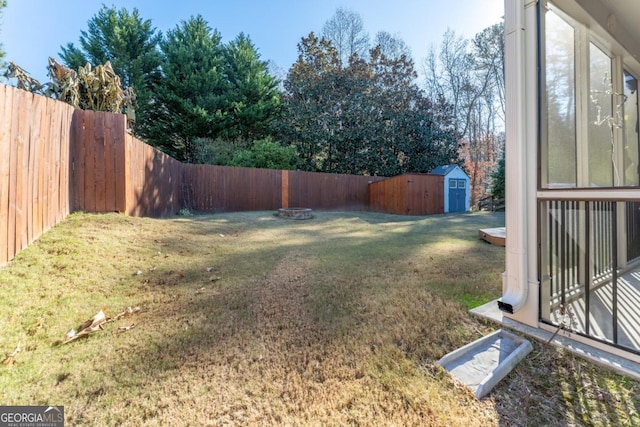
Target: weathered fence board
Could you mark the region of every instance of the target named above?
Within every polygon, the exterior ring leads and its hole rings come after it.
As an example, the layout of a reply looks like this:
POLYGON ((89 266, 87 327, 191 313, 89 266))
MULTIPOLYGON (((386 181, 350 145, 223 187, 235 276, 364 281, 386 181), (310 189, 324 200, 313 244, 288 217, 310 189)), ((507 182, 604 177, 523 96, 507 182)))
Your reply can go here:
POLYGON ((11 150, 8 158, 9 168, 9 198, 8 239, 7 243, 9 255, 17 253, 16 246, 16 233, 18 229, 16 220, 17 210, 17 159, 19 148, 19 142, 20 138, 19 131, 19 121, 18 112, 22 105, 23 92, 16 92, 13 101, 17 109, 12 111, 13 113, 11 117, 10 140, 11 150))
POLYGON ((15 165, 16 169, 16 236, 15 251, 18 252, 27 246, 27 230, 28 226, 27 219, 28 172, 29 138, 30 134, 29 125, 29 117, 31 106, 31 95, 27 93, 20 97, 20 107, 18 111, 18 142, 17 159, 15 165))
POLYGON ((111 136, 113 141, 114 151, 114 169, 115 179, 114 210, 118 212, 126 212, 126 194, 127 180, 126 161, 128 157, 125 152, 126 148, 125 142, 126 128, 126 116, 112 115, 113 119, 112 121, 111 136), (121 150, 117 149, 122 146, 121 150))
POLYGON ((73 210, 81 210, 85 204, 84 194, 85 184, 84 180, 85 160, 85 145, 79 142, 84 140, 85 125, 84 121, 85 117, 82 110, 74 110, 73 117, 71 122, 73 138, 74 143, 72 149, 72 168, 74 185, 73 186, 73 210))
MULTIPOLYGON (((38 158, 40 143, 40 135, 41 129, 39 122, 30 127, 28 163, 27 174, 27 180, 28 184, 27 191, 27 200, 31 200, 31 207, 27 212, 27 223, 31 225, 27 230, 27 244, 33 243, 34 235, 38 235, 37 212, 39 208, 38 187, 38 158)), ((38 120, 42 120, 42 110, 43 98, 39 97, 33 97, 32 102, 31 116, 38 120)))
POLYGON ((51 123, 51 117, 52 111, 49 104, 50 100, 41 98, 43 106, 42 113, 40 117, 40 140, 37 149, 37 199, 35 202, 35 218, 36 224, 34 224, 33 239, 37 238, 47 228, 46 217, 46 212, 49 208, 47 194, 48 184, 45 171, 47 166, 45 153, 48 147, 49 135, 51 123))
POLYGON ((110 120, 107 115, 104 119, 103 129, 104 147, 104 155, 105 159, 104 166, 104 178, 105 182, 104 199, 104 212, 116 212, 116 192, 115 188, 116 184, 115 175, 115 162, 117 155, 117 149, 111 135, 112 120, 110 120))
POLYGON ((59 184, 58 199, 58 209, 56 213, 56 223, 67 217, 70 212, 71 201, 69 188, 71 184, 70 180, 71 138, 72 138, 70 124, 72 119, 73 109, 65 108, 61 116, 60 127, 60 137, 59 141, 65 141, 65 143, 58 144, 59 154, 59 169, 58 180, 59 184))
POLYGON ((56 152, 56 146, 59 142, 59 134, 57 130, 61 124, 58 112, 52 109, 51 119, 49 127, 49 137, 45 152, 45 171, 47 190, 46 189, 47 199, 45 220, 47 224, 55 224, 56 219, 57 197, 57 190, 58 184, 55 180, 56 174, 57 163, 56 152))
POLYGON ((10 138, 11 126, 11 113, 13 109, 12 103, 14 91, 3 85, 0 85, 0 104, 2 108, 0 111, 1 118, 0 123, 0 263, 4 262, 10 258, 8 251, 8 234, 9 230, 8 226, 9 208, 9 181, 7 178, 9 175, 9 160, 12 146, 10 138))
POLYGON ((95 143, 88 143, 90 136, 94 136, 94 122, 93 117, 87 115, 87 116, 84 122, 84 132, 82 141, 75 141, 78 143, 85 145, 84 176, 85 176, 84 183, 84 193, 85 205, 79 209, 93 212, 96 210, 96 206, 95 197, 96 193, 95 166, 95 151, 96 147, 95 143))
POLYGON ((93 139, 94 145, 94 166, 93 170, 95 186, 95 208, 91 211, 100 212, 106 212, 106 204, 105 199, 106 193, 105 188, 106 184, 105 175, 105 134, 104 113, 98 112, 94 113, 93 127, 94 135, 93 139))

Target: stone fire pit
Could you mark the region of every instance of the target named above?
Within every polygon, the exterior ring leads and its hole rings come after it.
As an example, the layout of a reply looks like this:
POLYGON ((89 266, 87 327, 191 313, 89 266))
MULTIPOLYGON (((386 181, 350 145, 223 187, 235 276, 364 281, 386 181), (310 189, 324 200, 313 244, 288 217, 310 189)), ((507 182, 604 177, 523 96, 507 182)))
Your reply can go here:
POLYGON ((294 219, 301 220, 308 219, 312 218, 312 209, 308 208, 280 208, 278 211, 278 216, 283 218, 290 219, 294 219))

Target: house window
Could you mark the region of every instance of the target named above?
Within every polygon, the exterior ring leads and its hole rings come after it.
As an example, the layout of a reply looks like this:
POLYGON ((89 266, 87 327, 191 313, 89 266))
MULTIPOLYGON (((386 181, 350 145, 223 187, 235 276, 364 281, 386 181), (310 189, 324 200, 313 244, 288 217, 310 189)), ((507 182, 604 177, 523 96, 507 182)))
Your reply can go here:
POLYGON ((541 142, 542 173, 540 179, 542 188, 582 188, 628 186, 639 186, 640 182, 638 167, 639 153, 637 78, 629 70, 623 56, 612 51, 608 40, 601 40, 586 26, 570 17, 550 3, 544 21, 544 49, 543 108, 541 142))
POLYGON ((455 179, 449 179, 449 188, 453 189, 457 188, 457 182, 459 182, 455 179))
POLYGON ((613 170, 617 169, 613 151, 614 142, 616 113, 612 105, 613 101, 612 74, 612 62, 610 57, 592 43, 589 44, 589 93, 588 130, 587 134, 588 148, 587 152, 588 156, 588 181, 583 183, 584 186, 597 187, 613 187, 613 170))
POLYGON ((546 187, 575 187, 577 183, 576 176, 576 102, 575 98, 576 86, 575 77, 574 28, 559 16, 553 12, 547 13, 546 22, 546 49, 545 53, 546 75, 547 142, 546 149, 546 187))
POLYGON ((457 180, 458 184, 457 184, 459 189, 463 189, 466 187, 466 183, 465 180, 457 180))

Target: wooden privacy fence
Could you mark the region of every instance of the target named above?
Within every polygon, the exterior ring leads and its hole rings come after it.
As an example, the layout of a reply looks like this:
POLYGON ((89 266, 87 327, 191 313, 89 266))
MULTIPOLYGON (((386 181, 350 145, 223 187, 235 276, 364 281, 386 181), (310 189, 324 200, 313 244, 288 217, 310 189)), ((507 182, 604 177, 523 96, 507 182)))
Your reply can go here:
POLYGON ((405 174, 380 181, 371 184, 369 190, 369 206, 370 210, 406 215, 427 215, 444 213, 444 176, 425 174, 405 174))
POLYGON ((295 171, 184 164, 184 190, 183 195, 185 205, 197 211, 210 212, 222 212, 256 210, 273 210, 283 207, 301 207, 319 209, 368 210, 368 183, 384 178, 295 171))
POLYGON ((121 212, 131 215, 161 216, 177 212, 182 206, 183 164, 134 138, 125 131, 125 116, 117 114, 77 110, 67 104, 0 84, 0 264, 7 262, 39 236, 73 211, 80 210, 91 212, 121 212))
POLYGON ((73 107, 50 99, 0 84, 0 264, 10 260, 17 253, 55 224, 66 217, 73 208, 70 201, 71 186, 70 171, 72 138, 70 132, 70 125, 74 112, 73 107))
POLYGON ((209 212, 276 209, 282 207, 306 207, 318 209, 347 209, 366 210, 368 206, 368 183, 384 178, 305 172, 183 164, 126 133, 126 118, 121 114, 76 110, 67 104, 11 87, 0 85, 0 264, 7 262, 34 240, 73 211, 102 212, 120 212, 130 215, 158 217, 176 213, 183 207, 209 212))
POLYGON ((321 209, 368 210, 369 183, 385 179, 384 177, 375 177, 295 171, 284 171, 287 182, 286 188, 287 198, 283 203, 283 207, 297 207, 321 209))

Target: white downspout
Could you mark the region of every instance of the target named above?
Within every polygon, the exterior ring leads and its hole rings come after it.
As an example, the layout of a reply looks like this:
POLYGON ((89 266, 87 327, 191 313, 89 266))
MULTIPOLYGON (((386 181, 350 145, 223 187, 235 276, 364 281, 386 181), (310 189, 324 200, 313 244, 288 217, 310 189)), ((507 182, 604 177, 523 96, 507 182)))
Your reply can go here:
MULTIPOLYGON (((503 276, 503 295, 498 302, 499 308, 508 313, 516 313, 524 307, 529 293, 528 278, 527 240, 529 227, 536 227, 536 223, 527 224, 528 211, 535 208, 535 202, 529 207, 527 190, 529 175, 528 170, 536 167, 536 157, 528 159, 526 146, 536 142, 527 140, 527 114, 537 116, 535 110, 527 110, 527 78, 536 79, 536 68, 528 70, 526 66, 526 55, 535 55, 535 51, 526 51, 525 34, 525 9, 535 14, 535 0, 526 4, 526 0, 505 0, 505 76, 506 98, 506 138, 505 155, 506 163, 505 182, 506 208, 505 223, 507 232, 506 247, 506 270, 503 276)), ((535 25, 527 30, 535 34, 535 25)))

